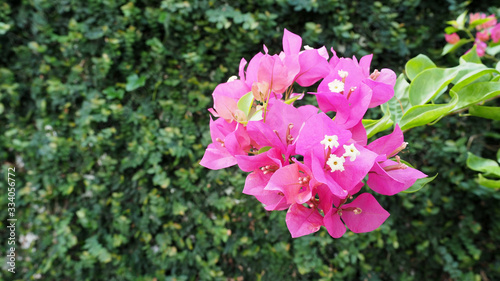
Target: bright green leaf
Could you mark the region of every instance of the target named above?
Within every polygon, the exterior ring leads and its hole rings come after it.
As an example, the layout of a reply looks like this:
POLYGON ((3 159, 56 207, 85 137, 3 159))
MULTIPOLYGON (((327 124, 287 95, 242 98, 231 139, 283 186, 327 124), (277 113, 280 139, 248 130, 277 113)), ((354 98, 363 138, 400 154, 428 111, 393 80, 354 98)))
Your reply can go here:
POLYGON ((488 179, 484 177, 480 174, 478 174, 478 178, 477 180, 478 184, 479 184, 485 187, 499 189, 500 187, 500 180, 496 180, 488 179))
POLYGON ((494 18, 492 18, 486 17, 488 18, 477 19, 473 21, 469 24, 469 29, 472 29, 479 25, 486 23, 492 20, 494 20, 494 18))
POLYGON ((260 154, 268 151, 273 148, 270 146, 265 146, 263 147, 262 148, 258 150, 257 154, 260 154))
POLYGON ((497 107, 483 106, 474 105, 469 108, 469 115, 485 118, 487 119, 500 120, 500 107, 497 107))
POLYGON ((500 45, 496 45, 498 46, 489 47, 486 49, 486 53, 492 56, 494 56, 499 53, 500 53, 500 45))
POLYGON ((303 97, 305 95, 303 94, 299 94, 301 95, 297 95, 285 101, 286 104, 291 104, 298 99, 303 97))
POLYGON ((405 191, 401 191, 404 193, 413 193, 418 191, 424 187, 427 184, 434 180, 438 175, 439 174, 434 175, 436 176, 417 179, 415 183, 405 191))
POLYGON ((254 99, 253 93, 252 92, 248 92, 248 93, 244 95, 238 100, 237 105, 238 109, 242 111, 245 115, 247 117, 249 116, 252 106, 254 99))
POLYGON ((452 90, 450 93, 452 98, 449 103, 445 104, 438 104, 418 105, 411 108, 404 114, 399 124, 402 130, 404 130, 419 126, 422 126, 431 122, 449 113, 450 110, 453 109, 457 102, 458 101, 457 96, 452 90))
POLYGON ((500 82, 479 82, 477 83, 471 84, 464 87, 458 92, 457 91, 458 97, 458 101, 453 110, 458 110, 480 102, 496 96, 500 94, 500 82))
POLYGON ((480 58, 477 53, 476 46, 477 45, 474 45, 469 52, 465 54, 460 57, 460 64, 462 64, 468 62, 476 63, 480 64, 482 63, 480 58))
POLYGON ((362 120, 364 126, 366 130, 367 135, 368 139, 377 133, 385 130, 391 127, 393 123, 393 122, 390 117, 390 114, 385 114, 381 119, 377 120, 366 119, 362 120))
POLYGON ((451 52, 453 52, 457 49, 465 44, 474 41, 471 39, 460 39, 457 43, 453 44, 451 44, 447 43, 443 49, 443 50, 441 54, 443 56, 451 52))
MULTIPOLYGON (((496 70, 491 68, 480 68, 482 69, 471 70, 467 70, 467 72, 459 81, 455 83, 451 90, 458 92, 464 87, 471 84, 472 82, 485 75, 493 73, 500 73, 496 70)), ((480 66, 484 66, 481 64, 476 64, 476 65, 480 66)))
POLYGON ((448 34, 449 34, 455 33, 460 30, 452 26, 449 26, 445 28, 445 32, 448 34))
POLYGON ((479 157, 469 152, 468 153, 468 157, 466 163, 469 168, 473 170, 481 172, 488 176, 489 175, 500 177, 500 169, 499 165, 496 161, 489 159, 479 157))
POLYGON ((432 68, 436 68, 436 66, 432 61, 431 59, 426 56, 422 54, 419 54, 419 55, 411 59, 407 62, 405 66, 405 70, 406 74, 410 80, 413 80, 418 74, 427 69, 432 68))
POLYGON ((432 99, 446 87, 454 78, 458 72, 458 68, 451 68, 447 69, 439 68, 431 68, 424 71, 417 75, 410 85, 409 89, 409 93, 410 103, 415 106, 416 105, 424 105, 432 99))

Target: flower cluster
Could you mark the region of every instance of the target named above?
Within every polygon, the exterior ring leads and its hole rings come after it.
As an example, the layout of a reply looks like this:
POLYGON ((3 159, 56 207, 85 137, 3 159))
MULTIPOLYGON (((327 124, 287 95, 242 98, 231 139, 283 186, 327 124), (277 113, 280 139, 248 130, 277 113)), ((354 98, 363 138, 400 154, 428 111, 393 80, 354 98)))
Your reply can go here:
MULTIPOLYGON (((491 40, 494 43, 498 43, 500 40, 500 23, 497 24, 497 18, 493 15, 487 15, 483 13, 470 13, 469 16, 469 28, 467 34, 470 38, 466 41, 473 41, 476 48, 477 55, 481 57, 485 56, 488 45, 487 43, 491 40), (470 31, 474 32, 473 31, 475 27, 475 38, 470 31)), ((461 38, 456 32, 449 34, 445 34, 445 40, 450 44, 454 45, 460 42, 461 38)), ((466 53, 470 52, 473 49, 469 49, 466 53)), ((458 25, 454 23, 454 27, 458 27, 458 25)))
POLYGON ((383 104, 393 97, 396 75, 392 70, 384 69, 370 73, 371 54, 360 59, 339 58, 333 49, 331 59, 325 46, 318 49, 305 46, 303 51, 301 37, 284 29, 283 51, 272 56, 264 45, 264 53, 258 53, 248 63, 242 58, 239 69, 239 77, 231 77, 228 82, 218 85, 213 92, 214 108, 209 110, 217 120, 210 119, 211 142, 200 164, 210 169, 220 169, 235 165, 249 173, 242 193, 251 195, 264 204, 266 211, 287 210, 286 223, 293 238, 317 232, 323 225, 332 237, 339 238, 345 233, 347 227, 355 233, 368 232, 376 229, 390 216, 370 193, 359 193, 365 184, 378 194, 393 195, 410 187, 417 179, 427 177, 423 173, 404 164, 397 154, 406 147, 401 130, 397 125, 392 133, 367 144, 366 131, 361 121, 367 109, 383 104), (294 102, 304 96, 293 92, 294 82, 303 87, 309 87, 321 80, 316 92, 308 92, 317 98, 319 109, 311 105, 295 107, 294 102), (333 119, 328 116, 329 111, 336 113, 333 119))

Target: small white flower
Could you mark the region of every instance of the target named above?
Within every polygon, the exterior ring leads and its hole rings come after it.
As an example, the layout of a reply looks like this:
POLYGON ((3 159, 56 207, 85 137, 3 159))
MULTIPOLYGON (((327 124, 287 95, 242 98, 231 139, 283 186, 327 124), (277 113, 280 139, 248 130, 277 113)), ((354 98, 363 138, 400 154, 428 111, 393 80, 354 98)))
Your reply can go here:
POLYGON ((336 155, 332 154, 329 158, 327 162, 327 165, 331 168, 331 172, 338 171, 344 171, 344 168, 343 163, 345 162, 345 158, 341 157, 337 157, 336 155))
POLYGON ((344 79, 345 78, 348 76, 348 72, 347 71, 343 71, 342 69, 338 71, 338 75, 342 78, 344 79))
POLYGON ((339 93, 343 91, 344 91, 344 83, 341 81, 337 79, 336 79, 329 83, 328 84, 329 90, 332 92, 339 93))
POLYGON ((343 157, 350 157, 350 160, 351 162, 355 160, 358 155, 360 155, 360 152, 355 148, 354 143, 353 144, 347 145, 343 145, 344 150, 345 148, 345 154, 344 152, 343 157))
POLYGON ((227 82, 231 82, 236 80, 239 78, 236 76, 232 76, 228 78, 230 79, 227 80, 227 82))
POLYGON ((325 137, 320 143, 325 146, 325 149, 329 148, 332 149, 335 147, 336 149, 339 145, 338 140, 338 136, 334 135, 330 136, 325 135, 325 137))

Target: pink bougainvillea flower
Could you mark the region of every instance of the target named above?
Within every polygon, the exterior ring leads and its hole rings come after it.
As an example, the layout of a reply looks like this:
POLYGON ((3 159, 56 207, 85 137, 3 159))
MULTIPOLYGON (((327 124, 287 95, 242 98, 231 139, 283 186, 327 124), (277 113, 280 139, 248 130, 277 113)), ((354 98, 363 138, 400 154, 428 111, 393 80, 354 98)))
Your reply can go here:
POLYGON ((359 122, 368 108, 374 107, 386 102, 394 96, 394 87, 396 80, 396 76, 394 72, 388 69, 376 70, 370 75, 370 66, 372 55, 364 56, 359 63, 355 57, 352 59, 338 58, 334 52, 334 56, 330 60, 330 73, 320 84, 316 95, 320 109, 325 112, 332 111, 337 112, 336 121, 340 124, 344 124, 344 128, 351 128, 359 122))
POLYGON ((393 133, 375 140, 366 147, 379 155, 369 174, 367 185, 373 190, 380 194, 387 195, 393 195, 405 190, 415 183, 416 179, 427 177, 423 173, 400 162, 397 154, 406 147, 407 143, 404 141, 402 132, 397 124, 393 132, 393 133), (396 156, 397 162, 387 159, 396 156))
POLYGON ((491 38, 494 43, 498 43, 500 40, 500 24, 496 24, 490 31, 491 35, 491 38))
POLYGON ((238 155, 246 155, 251 148, 251 140, 243 125, 235 122, 229 123, 223 119, 220 118, 214 121, 210 118, 210 130, 212 142, 208 147, 200 163, 204 167, 215 170, 232 166, 237 163, 235 156, 238 155))
POLYGON ((308 208, 299 204, 292 204, 288 210, 286 217, 286 224, 291 234, 292 238, 295 238, 313 233, 318 231, 323 224, 323 217, 316 208, 308 208))
POLYGON ((220 117, 230 122, 234 120, 234 121, 241 122, 247 119, 246 115, 237 107, 237 103, 240 98, 247 93, 250 92, 250 88, 241 80, 235 80, 230 82, 219 84, 215 89, 212 95, 214 100, 214 108, 208 110, 216 117, 220 117))
POLYGON ((316 180, 321 183, 325 184, 329 187, 332 194, 340 198, 344 198, 353 192, 351 192, 366 175, 372 167, 377 156, 377 154, 355 143, 350 140, 352 135, 350 131, 343 129, 338 126, 327 116, 323 112, 307 120, 297 140, 296 147, 297 154, 305 155, 305 162, 311 169, 316 180))
POLYGON ((452 33, 454 34, 445 34, 444 37, 445 35, 445 40, 450 44, 456 44, 459 40, 460 42, 460 38, 457 33, 452 33))
POLYGON ((476 35, 476 40, 479 41, 485 42, 489 40, 489 32, 486 30, 485 30, 481 32, 477 32, 476 35))
POLYGON ((332 208, 326 212, 323 223, 330 235, 334 238, 338 238, 342 237, 346 230, 345 224, 349 229, 355 233, 361 233, 373 231, 379 227, 390 215, 377 201, 370 193, 364 193, 355 198, 351 203, 343 205, 338 208, 332 208))

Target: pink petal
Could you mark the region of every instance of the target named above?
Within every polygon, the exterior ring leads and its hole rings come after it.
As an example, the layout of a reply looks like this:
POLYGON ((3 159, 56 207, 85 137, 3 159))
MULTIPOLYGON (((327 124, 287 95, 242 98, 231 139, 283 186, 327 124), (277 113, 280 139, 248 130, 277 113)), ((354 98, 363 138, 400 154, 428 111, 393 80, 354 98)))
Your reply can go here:
POLYGON ((313 233, 318 231, 323 223, 323 218, 319 212, 315 209, 310 209, 303 206, 299 204, 293 204, 289 209, 286 216, 286 223, 289 230, 293 238, 295 238, 313 233))
POLYGON ((248 175, 246 179, 245 184, 243 191, 244 194, 252 195, 264 205, 266 210, 283 210, 287 209, 291 205, 286 204, 284 196, 280 195, 274 191, 269 191, 264 189, 272 175, 273 174, 265 174, 258 170, 248 175))
POLYGON ((281 168, 282 164, 282 156, 278 149, 272 148, 270 150, 260 154, 252 156, 244 155, 239 155, 235 156, 240 169, 246 172, 250 172, 260 168, 267 165, 275 165, 281 168))
POLYGON ((370 66, 373 56, 373 54, 371 54, 369 55, 363 56, 360 60, 359 65, 361 68, 363 73, 366 77, 370 75, 370 66))
POLYGON ((357 197, 354 201, 348 204, 342 205, 342 219, 350 230, 356 233, 370 232, 376 229, 388 218, 390 214, 383 208, 380 205, 375 198, 371 194, 367 193, 363 193, 357 197), (354 210, 350 211, 349 209, 354 209, 356 208, 360 209, 361 212, 357 214, 354 210))
POLYGON ((308 87, 312 85, 321 79, 328 75, 330 70, 328 62, 324 57, 322 57, 316 49, 313 49, 304 51, 299 55, 300 71, 295 78, 295 81, 300 85, 304 87, 308 87))
POLYGON ((200 165, 213 170, 216 170, 232 166, 237 164, 236 158, 230 154, 227 150, 217 148, 217 144, 212 143, 209 144, 201 161, 200 160, 200 165))
POLYGON ((298 54, 300 51, 302 44, 302 39, 300 36, 293 33, 289 31, 285 28, 284 30, 283 43, 283 49, 285 54, 288 55, 298 54))
POLYGON ((392 133, 382 137, 370 143, 366 148, 380 155, 384 154, 388 157, 392 157, 394 155, 391 155, 396 149, 402 145, 404 141, 404 137, 402 132, 397 123, 392 133))
POLYGON ((426 177, 426 175, 419 171, 410 167, 403 169, 392 170, 387 172, 382 168, 389 166, 398 164, 395 161, 387 160, 382 163, 377 163, 373 166, 372 170, 373 171, 369 173, 369 177, 367 181, 367 185, 373 190, 378 193, 384 195, 393 195, 398 193, 407 189, 414 184, 417 179, 426 177))
POLYGON ((325 135, 337 135, 339 144, 341 145, 351 138, 351 134, 348 130, 344 130, 333 122, 327 115, 323 113, 319 113, 306 121, 301 129, 296 141, 296 151, 298 154, 305 155, 309 154, 313 148, 317 148, 322 152, 318 154, 324 154, 324 147, 319 143, 324 139, 325 135))
MULTIPOLYGON (((354 161, 350 161, 348 157, 344 163, 344 172, 336 171, 331 173, 329 172, 334 181, 340 185, 343 189, 347 190, 351 194, 350 190, 354 189, 357 184, 364 178, 371 169, 377 156, 377 154, 370 151, 361 146, 355 144, 356 149, 360 152, 360 156, 359 154, 354 161)), ((341 151, 344 151, 342 147, 341 151)))
POLYGON ((329 234, 334 238, 339 238, 343 236, 346 231, 346 228, 344 224, 341 220, 339 215, 337 212, 337 208, 333 208, 328 212, 326 213, 323 222, 329 234))
POLYGON ((367 137, 366 130, 363 124, 362 125, 362 121, 359 121, 357 125, 353 126, 350 130, 352 134, 352 138, 356 144, 358 144, 362 146, 366 146, 367 142, 367 137))
POLYGON ((298 176, 306 176, 306 174, 299 174, 299 165, 295 163, 281 168, 274 173, 265 188, 265 190, 273 190, 282 192, 284 194, 288 204, 298 203, 301 204, 308 202, 312 195, 309 185, 302 185, 298 183, 298 176))
POLYGON ((245 75, 244 68, 247 63, 247 61, 243 58, 242 58, 239 65, 239 74, 240 80, 245 81, 245 75))

